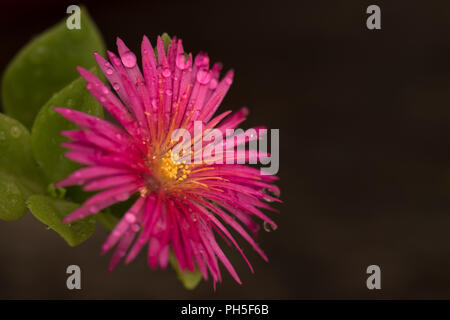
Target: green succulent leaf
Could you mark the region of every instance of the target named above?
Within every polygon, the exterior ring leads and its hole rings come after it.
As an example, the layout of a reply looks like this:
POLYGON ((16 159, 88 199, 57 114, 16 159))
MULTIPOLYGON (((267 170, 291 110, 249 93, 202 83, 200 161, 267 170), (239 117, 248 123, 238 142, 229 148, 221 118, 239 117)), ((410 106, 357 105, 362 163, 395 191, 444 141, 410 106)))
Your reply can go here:
POLYGON ((0 171, 0 219, 2 220, 11 221, 19 219, 25 215, 27 211, 26 200, 30 194, 28 190, 24 187, 17 177, 2 171, 0 171))
POLYGON ((0 170, 15 176, 30 192, 40 193, 45 191, 46 183, 45 178, 33 157, 31 145, 31 139, 29 131, 20 123, 18 121, 0 113, 0 170))
POLYGON ((168 50, 168 48, 172 41, 170 37, 167 33, 163 33, 161 36, 161 38, 163 41, 166 53, 168 50))
POLYGON ((195 289, 200 282, 202 278, 202 274, 197 267, 194 272, 186 271, 185 272, 181 271, 181 270, 174 254, 171 251, 170 255, 169 260, 176 273, 178 278, 186 289, 191 290, 195 289))
POLYGON ((83 242, 91 236, 95 229, 96 220, 91 216, 81 220, 65 224, 62 223, 62 219, 79 207, 79 205, 75 203, 60 199, 56 199, 41 195, 32 195, 27 201, 28 208, 35 217, 50 228, 55 231, 71 246, 76 246, 83 242))
POLYGON ((36 118, 32 131, 32 148, 34 156, 43 170, 50 183, 55 183, 65 178, 81 166, 77 163, 72 161, 65 157, 64 153, 68 151, 61 146, 62 143, 69 140, 61 135, 61 131, 78 129, 77 125, 63 118, 60 114, 53 110, 56 107, 62 107, 69 108, 87 113, 94 116, 103 117, 103 111, 102 107, 88 91, 86 88, 86 83, 84 79, 80 77, 79 78, 53 96, 43 107, 36 118))
POLYGON ((2 97, 5 113, 20 121, 30 129, 35 117, 40 109, 53 93, 57 92, 79 76, 75 66, 82 66, 89 69, 95 65, 95 60, 92 53, 96 51, 103 54, 105 50, 102 38, 96 26, 90 17, 86 9, 82 6, 80 16, 81 28, 69 30, 66 25, 66 19, 38 36, 28 44, 19 52, 6 69, 2 83, 2 97))
POLYGON ((21 218, 26 212, 26 207, 25 200, 31 195, 35 193, 44 193, 47 182, 44 175, 33 158, 32 154, 30 134, 26 128, 16 120, 0 113, 0 219, 9 221, 21 218))

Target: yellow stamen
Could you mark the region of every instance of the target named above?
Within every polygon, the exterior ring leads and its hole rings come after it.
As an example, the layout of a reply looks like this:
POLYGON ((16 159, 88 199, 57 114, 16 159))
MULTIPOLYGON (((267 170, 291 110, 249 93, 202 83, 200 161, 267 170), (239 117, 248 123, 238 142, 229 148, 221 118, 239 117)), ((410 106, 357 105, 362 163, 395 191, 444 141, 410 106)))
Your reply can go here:
POLYGON ((182 181, 187 178, 188 174, 192 171, 188 170, 189 166, 185 164, 185 161, 180 163, 176 163, 173 159, 172 150, 170 150, 162 156, 160 160, 160 169, 161 175, 165 180, 174 181, 174 180, 178 182, 182 181))

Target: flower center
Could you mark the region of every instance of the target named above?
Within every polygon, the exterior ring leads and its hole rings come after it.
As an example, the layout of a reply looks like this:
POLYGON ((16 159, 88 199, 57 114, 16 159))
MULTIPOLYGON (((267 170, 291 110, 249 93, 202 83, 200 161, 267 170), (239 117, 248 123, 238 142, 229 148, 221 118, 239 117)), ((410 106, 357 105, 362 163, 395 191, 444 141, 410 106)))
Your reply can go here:
POLYGON ((160 173, 162 178, 169 181, 174 181, 180 182, 186 179, 191 170, 189 170, 189 165, 185 164, 185 160, 179 163, 174 162, 172 155, 172 150, 170 150, 161 157, 160 162, 160 173))

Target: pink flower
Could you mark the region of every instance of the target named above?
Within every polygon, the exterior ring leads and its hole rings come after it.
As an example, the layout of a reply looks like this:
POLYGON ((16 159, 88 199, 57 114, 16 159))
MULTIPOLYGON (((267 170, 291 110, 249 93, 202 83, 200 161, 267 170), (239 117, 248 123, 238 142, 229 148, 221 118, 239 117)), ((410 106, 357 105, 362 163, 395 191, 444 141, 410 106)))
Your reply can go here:
POLYGON ((97 62, 114 90, 115 94, 93 74, 79 66, 79 71, 86 81, 88 90, 118 122, 120 126, 80 112, 64 108, 54 108, 64 117, 80 126, 80 130, 61 132, 73 141, 63 144, 71 150, 65 156, 86 166, 57 184, 57 186, 84 185, 84 191, 100 191, 64 219, 64 223, 74 221, 96 213, 115 203, 127 200, 134 194, 139 193, 140 197, 123 216, 103 245, 103 253, 117 245, 110 264, 110 271, 126 256, 125 263, 131 262, 144 246, 148 243, 148 262, 151 268, 168 266, 169 250, 172 250, 182 271, 198 268, 206 280, 211 273, 214 283, 222 280, 218 260, 222 262, 236 281, 241 282, 235 270, 216 241, 215 233, 232 243, 242 255, 252 271, 252 267, 226 226, 236 230, 267 261, 266 256, 255 241, 259 226, 252 218, 256 217, 276 228, 276 224, 259 209, 274 210, 265 202, 278 201, 279 189, 271 184, 277 177, 268 175, 261 175, 260 170, 245 165, 204 163, 185 164, 174 161, 171 152, 176 143, 171 142, 171 133, 179 127, 193 132, 194 121, 201 121, 205 129, 217 128, 223 132, 227 129, 236 128, 245 118, 248 113, 246 107, 228 117, 229 111, 212 118, 233 81, 233 71, 229 71, 220 81, 221 64, 217 63, 210 68, 207 54, 199 53, 193 61, 191 53, 186 59, 181 40, 174 38, 166 53, 162 39, 158 37, 156 55, 148 39, 144 36, 141 48, 143 75, 137 65, 136 56, 117 38, 119 57, 108 51, 110 63, 98 54, 94 53, 97 62))

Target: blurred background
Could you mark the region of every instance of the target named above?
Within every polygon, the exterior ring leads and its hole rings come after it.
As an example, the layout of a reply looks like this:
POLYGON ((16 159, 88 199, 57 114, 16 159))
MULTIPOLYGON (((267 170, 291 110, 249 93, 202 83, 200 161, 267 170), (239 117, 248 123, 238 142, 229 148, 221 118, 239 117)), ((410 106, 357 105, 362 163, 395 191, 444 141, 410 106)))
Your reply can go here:
MULTIPOLYGON (((163 299, 203 298, 222 299, 397 298, 450 298, 450 1, 266 1, 245 2, 181 1, 84 1, 103 35, 109 49, 115 50, 115 37, 119 36, 136 52, 145 33, 153 40, 164 31, 182 38, 185 49, 194 52, 207 51, 213 61, 220 61, 236 71, 235 81, 222 107, 235 110, 245 105, 252 111, 245 126, 263 125, 280 129, 280 186, 284 203, 277 206, 282 213, 271 215, 280 225, 275 232, 261 232, 259 241, 271 260, 267 264, 247 246, 243 245, 256 270, 253 276, 237 252, 226 250, 243 281, 243 286, 236 284, 223 268, 224 280, 213 293, 212 282, 204 282, 194 291, 184 290, 171 269, 153 271, 148 268, 144 254, 129 266, 120 265, 111 275, 106 271, 110 256, 100 256, 100 247, 108 232, 98 226, 94 236, 78 247, 70 248, 54 231, 48 230, 30 214, 15 222, 0 222, 0 298, 163 299), (78 264, 82 271, 82 291, 69 291, 66 287, 66 266, 78 264), (374 3, 381 7, 382 30, 371 31, 366 28, 366 7, 374 3), (372 264, 380 265, 382 290, 366 289, 366 267, 372 264)), ((0 69, 1 73, 15 53, 34 36, 66 17, 66 8, 71 3, 63 1, 3 1, 0 6, 0 69)))

